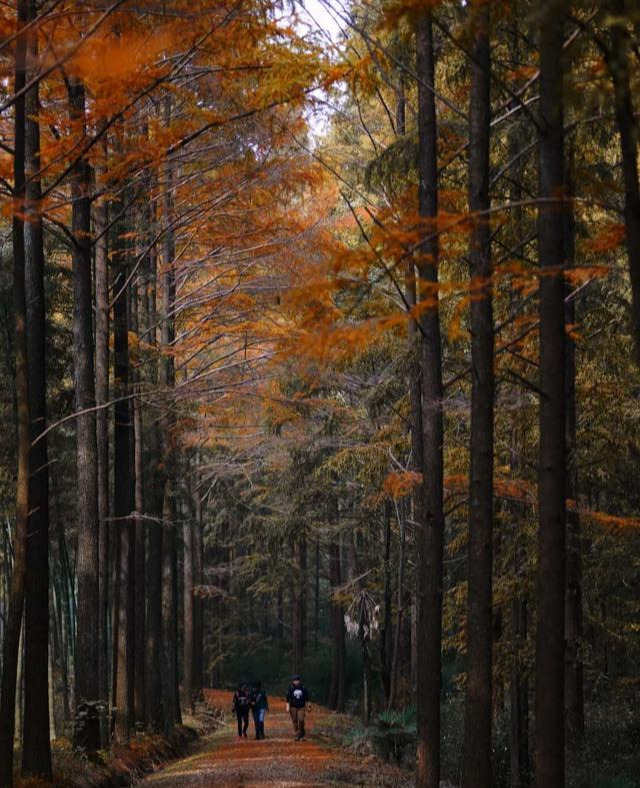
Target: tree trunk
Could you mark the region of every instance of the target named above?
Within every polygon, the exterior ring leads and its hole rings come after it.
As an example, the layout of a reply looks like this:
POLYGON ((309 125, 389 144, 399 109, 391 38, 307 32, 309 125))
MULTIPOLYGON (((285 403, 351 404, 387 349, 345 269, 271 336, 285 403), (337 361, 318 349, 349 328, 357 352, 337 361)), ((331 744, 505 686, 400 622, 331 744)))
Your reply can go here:
MULTIPOLYGON (((527 788, 531 781, 531 770, 529 736, 529 674, 526 656, 528 634, 528 601, 525 580, 526 555, 524 546, 519 540, 514 547, 514 572, 518 589, 511 605, 512 650, 510 672, 510 788, 527 788)), ((515 121, 509 131, 509 160, 515 162, 510 169, 509 201, 517 205, 522 199, 522 180, 524 176, 524 161, 517 155, 528 141, 528 136, 523 138, 522 125, 515 121)), ((517 411, 513 417, 509 462, 511 478, 518 479, 522 469, 520 436, 522 429, 518 423, 521 416, 517 411)), ((514 19, 510 40, 510 66, 515 69, 521 61, 521 36, 518 20, 514 19)), ((523 210, 518 206, 511 214, 513 243, 520 249, 524 239, 523 210)), ((512 502, 510 506, 511 521, 518 540, 520 524, 526 513, 522 503, 512 502)), ((517 293, 512 295, 512 306, 516 305, 517 293)))
POLYGON ((379 653, 381 669, 381 676, 386 704, 390 708, 390 696, 392 647, 393 637, 392 605, 391 568, 391 507, 386 503, 384 517, 385 521, 383 533, 383 624, 380 630, 379 643, 379 653))
POLYGON ((470 299, 471 367, 472 383, 470 457, 467 627, 467 671, 465 709, 463 788, 483 788, 491 783, 492 718, 492 554, 493 524, 493 443, 494 349, 491 271, 491 230, 487 213, 490 206, 489 190, 491 53, 489 37, 490 9, 488 4, 474 0, 470 12, 474 37, 469 128, 469 208, 473 225, 470 240, 470 299))
MULTIPOLYGON (((204 645, 203 618, 203 597, 197 592, 193 595, 194 615, 194 646, 193 693, 195 699, 201 700, 203 696, 204 680, 204 656, 203 649, 204 645)), ((193 560, 194 564, 193 575, 193 582, 196 587, 203 585, 203 522, 202 501, 198 491, 193 496, 195 519, 193 537, 193 560)))
POLYGON ((535 713, 536 751, 536 784, 548 788, 561 788, 564 784, 564 624, 566 495, 565 406, 565 342, 563 265, 565 253, 563 204, 564 182, 563 87, 564 0, 548 0, 540 24, 540 125, 539 148, 539 193, 541 201, 538 214, 539 256, 541 275, 539 295, 540 301, 540 407, 539 510, 535 713))
POLYGON ((438 297, 438 267, 439 245, 435 230, 438 210, 436 106, 433 90, 435 83, 435 58, 433 36, 432 12, 429 8, 420 16, 417 31, 418 116, 419 211, 425 222, 425 241, 420 251, 420 265, 421 301, 428 303, 421 320, 423 334, 421 359, 422 378, 423 462, 424 505, 423 520, 418 538, 417 595, 418 599, 417 682, 418 738, 417 743, 416 788, 439 788, 440 769, 442 602, 444 519, 443 504, 443 433, 441 343, 438 297))
MULTIPOLYGON (((146 622, 146 660, 147 721, 152 731, 160 733, 164 730, 162 663, 162 533, 163 500, 162 439, 161 431, 156 428, 150 430, 149 441, 150 490, 151 498, 149 510, 153 518, 148 529, 148 549, 146 573, 147 597, 146 622)), ((149 329, 148 341, 156 349, 158 339, 156 326, 159 317, 154 296, 146 300, 146 322, 149 329)), ((157 254, 151 251, 148 262, 148 289, 155 293, 158 287, 157 264, 157 254)), ((150 197, 145 215, 147 220, 150 241, 156 226, 155 211, 150 197)), ((157 385, 161 377, 158 363, 152 365, 153 383, 157 385)), ((148 195, 152 195, 152 178, 148 178, 148 195)))
POLYGON ((294 670, 299 672, 303 670, 306 646, 306 591, 307 549, 306 536, 302 534, 294 540, 294 559, 296 566, 294 574, 293 603, 293 619, 292 636, 294 670))
MULTIPOLYGON (((577 437, 576 382, 576 344, 569 332, 566 337, 565 383, 566 387, 566 447, 568 463, 567 476, 567 499, 576 503, 566 512, 566 547, 567 551, 565 605, 566 648, 565 657, 565 708, 567 727, 567 748, 575 752, 584 737, 584 723, 583 664, 581 654, 581 644, 583 633, 581 538, 580 519, 576 508, 579 490, 576 460, 577 437)), ((575 265, 575 214, 571 205, 565 213, 565 249, 567 266, 575 265)), ((565 322, 568 327, 576 324, 576 299, 570 298, 565 303, 565 322)), ((573 166, 574 152, 572 144, 568 153, 567 180, 567 195, 573 198, 573 166)), ((569 286, 565 286, 565 294, 569 295, 569 286)))
MULTIPOLYGON (((95 204, 94 211, 95 233, 97 238, 95 252, 95 372, 96 402, 97 406, 96 419, 98 497, 98 553, 99 557, 98 578, 98 676, 99 698, 105 709, 109 706, 109 681, 110 665, 109 642, 109 594, 108 590, 109 568, 109 417, 106 405, 109 398, 109 289, 108 266, 108 204, 105 198, 95 204)), ((106 747, 108 740, 108 714, 104 713, 101 722, 101 744, 106 747)))
MULTIPOLYGON (((147 713, 148 722, 153 732, 161 732, 164 728, 162 650, 162 564, 163 542, 163 523, 153 521, 150 526, 148 534, 147 585, 146 646, 147 661, 146 665, 147 713)), ((156 500, 152 509, 154 517, 163 518, 161 491, 157 490, 155 496, 156 500)), ((156 458, 159 462, 160 455, 156 458)))
POLYGON ((314 648, 317 653, 319 645, 320 615, 320 571, 321 565, 320 557, 320 544, 318 539, 316 539, 314 549, 314 648))
POLYGON ((527 601, 523 598, 515 598, 512 603, 512 625, 513 653, 511 659, 510 703, 510 788, 526 788, 530 782, 529 731, 529 685, 524 655, 528 633, 527 601))
MULTIPOLYGON (((46 400, 46 315, 44 281, 45 267, 41 210, 39 98, 38 84, 26 93, 25 158, 27 182, 26 186, 25 265, 31 435, 28 538, 26 555, 25 622, 25 682, 22 771, 24 775, 51 779, 51 754, 49 730, 49 653, 49 476, 47 442, 46 436, 33 443, 46 428, 47 417, 46 400)), ((27 79, 34 74, 38 61, 38 43, 37 32, 34 27, 27 39, 27 79)), ((38 16, 34 0, 29 1, 29 18, 32 22, 38 16)))
POLYGON ((334 596, 340 584, 339 573, 339 544, 333 539, 329 546, 330 616, 331 646, 331 669, 329 690, 327 700, 328 708, 337 709, 340 662, 339 645, 339 616, 341 616, 340 606, 334 596))
MULTIPOLYGON (((175 478, 175 459, 171 436, 173 421, 169 403, 163 425, 163 456, 164 478, 162 555, 162 642, 165 697, 164 702, 164 724, 167 731, 181 719, 178 686, 178 620, 177 597, 177 540, 175 518, 174 482, 175 478)), ((175 242, 173 231, 173 164, 168 162, 165 169, 164 199, 163 203, 165 228, 163 290, 162 346, 164 354, 164 382, 168 398, 175 386, 175 366, 173 357, 175 336, 175 274, 174 270, 175 242)), ((165 107, 165 121, 168 126, 171 121, 171 99, 168 98, 165 107)))
MULTIPOLYGON (((72 263, 74 290, 73 335, 76 425, 77 513, 77 554, 78 614, 75 655, 76 703, 74 738, 75 747, 95 753, 100 747, 99 698, 98 679, 98 524, 97 447, 95 402, 91 240, 90 186, 91 182, 88 162, 81 160, 75 164, 72 174, 72 229, 74 236, 72 263)), ((79 136, 85 134, 85 92, 83 84, 76 81, 69 84, 70 116, 79 136)))
MULTIPOLYGON (((193 537, 195 526, 194 521, 187 521, 183 527, 183 663, 183 681, 182 685, 183 699, 183 706, 192 715, 194 711, 194 677, 193 673, 194 661, 194 543, 193 537)), ((185 508, 187 512, 192 503, 189 496, 185 508)))
POLYGON ((177 651, 178 628, 177 623, 177 540, 175 520, 175 504, 172 483, 168 478, 165 482, 163 516, 162 611, 163 686, 164 690, 164 718, 165 732, 169 734, 174 724, 181 722, 177 675, 178 670, 177 651))
MULTIPOLYGON (((16 515, 13 545, 14 556, 9 603, 3 647, 2 676, 2 689, 0 699, 0 787, 5 788, 13 785, 13 752, 15 725, 15 705, 17 686, 17 675, 22 624, 26 562, 26 543, 29 507, 29 470, 30 436, 29 392, 26 321, 25 265, 23 206, 25 194, 25 101, 23 95, 15 101, 13 220, 12 225, 13 257, 13 289, 15 332, 14 336, 15 354, 15 383, 17 414, 17 460, 16 515)), ((28 18, 28 2, 19 0, 17 21, 19 34, 16 41, 14 90, 17 94, 25 85, 26 51, 26 37, 21 31, 28 18)))
POLYGON ((392 658, 391 663, 390 688, 388 702, 388 707, 393 708, 397 701, 400 670, 400 661, 403 621, 405 600, 404 599, 405 591, 404 587, 406 539, 406 517, 404 501, 400 508, 400 547, 398 559, 397 599, 396 603, 397 609, 392 658))
POLYGON ((625 194, 625 216, 626 240, 632 295, 632 317, 637 363, 640 364, 640 187, 637 156, 637 142, 636 121, 630 79, 630 70, 628 54, 629 46, 625 17, 627 12, 625 0, 610 0, 605 4, 613 21, 611 25, 611 46, 605 57, 613 82, 616 118, 619 129, 625 194))
MULTIPOLYGON (((115 677, 115 738, 119 743, 127 742, 133 717, 132 698, 132 658, 134 645, 132 641, 133 590, 132 563, 134 556, 134 536, 131 518, 132 499, 131 446, 132 433, 129 400, 125 399, 129 393, 129 359, 127 297, 125 283, 127 279, 127 242, 118 235, 115 240, 112 258, 115 272, 113 286, 115 295, 113 312, 114 334, 114 392, 116 400, 114 410, 113 513, 118 536, 117 580, 118 594, 118 603, 115 609, 118 621, 117 625, 115 677)), ((124 232, 124 222, 118 222, 115 228, 117 235, 124 232)), ((122 208, 117 204, 113 207, 116 213, 122 208)))
MULTIPOLYGON (((144 460, 142 404, 139 398, 141 390, 141 362, 138 354, 137 363, 131 370, 133 388, 137 396, 132 400, 133 427, 134 507, 136 514, 133 524, 135 537, 134 575, 134 680, 133 684, 134 698, 134 717, 136 724, 143 725, 146 719, 145 702, 146 698, 145 683, 145 642, 146 590, 145 575, 146 553, 146 506, 144 490, 144 460)), ((131 284, 130 312, 132 332, 140 338, 138 286, 136 277, 131 284)))

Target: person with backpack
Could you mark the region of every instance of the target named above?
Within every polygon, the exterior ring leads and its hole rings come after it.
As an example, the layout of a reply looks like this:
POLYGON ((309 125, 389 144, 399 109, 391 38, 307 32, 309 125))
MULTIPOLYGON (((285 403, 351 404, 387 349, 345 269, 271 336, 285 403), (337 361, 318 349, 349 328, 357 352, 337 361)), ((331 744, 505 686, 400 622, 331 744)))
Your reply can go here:
POLYGON ((245 684, 241 684, 233 695, 232 708, 234 714, 236 715, 238 728, 238 738, 247 737, 247 731, 249 724, 249 713, 251 705, 251 700, 249 692, 245 684))
POLYGON ((302 682, 300 675, 294 674, 286 695, 286 708, 291 717, 294 730, 296 734, 295 739, 300 742, 305 736, 305 723, 306 713, 311 710, 308 693, 302 682))
POLYGON ((266 714, 269 708, 267 695, 266 691, 262 688, 260 681, 255 681, 251 695, 251 706, 255 729, 255 738, 259 740, 265 738, 264 727, 264 722, 266 714))

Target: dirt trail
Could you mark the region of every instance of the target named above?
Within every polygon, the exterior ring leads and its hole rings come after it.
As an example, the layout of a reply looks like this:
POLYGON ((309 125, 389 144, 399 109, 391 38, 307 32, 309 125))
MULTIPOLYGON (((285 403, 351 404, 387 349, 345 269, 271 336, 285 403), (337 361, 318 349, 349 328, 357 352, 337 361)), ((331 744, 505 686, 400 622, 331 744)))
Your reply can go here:
MULTIPOLYGON (((252 719, 247 739, 238 739, 235 718, 229 717, 229 726, 211 737, 211 746, 197 754, 179 761, 145 780, 147 788, 308 788, 341 784, 341 772, 359 771, 356 759, 322 746, 314 741, 314 734, 330 717, 329 713, 316 707, 307 717, 307 740, 295 742, 292 726, 283 701, 270 698, 270 708, 265 725, 266 740, 255 741, 252 719)), ((218 691, 209 691, 207 698, 211 705, 230 711, 232 693, 218 691)), ((367 784, 356 779, 355 784, 367 784)))

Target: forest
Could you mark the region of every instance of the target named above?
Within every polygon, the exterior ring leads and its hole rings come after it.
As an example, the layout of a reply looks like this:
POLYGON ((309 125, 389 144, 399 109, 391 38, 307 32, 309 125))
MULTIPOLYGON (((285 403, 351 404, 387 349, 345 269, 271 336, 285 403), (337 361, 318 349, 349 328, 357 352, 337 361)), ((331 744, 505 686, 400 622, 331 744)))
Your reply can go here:
MULTIPOLYGON (((640 788, 640 4, 635 0, 6 0, 0 11, 0 788, 75 785, 67 773, 176 734, 221 693, 257 679, 276 700, 299 672, 315 705, 342 726, 337 751, 397 762, 397 785, 425 788, 640 788)), ((374 767, 362 785, 387 785, 374 767)), ((211 779, 200 788, 246 784, 211 779)), ((347 785, 335 776, 316 785, 347 785)))

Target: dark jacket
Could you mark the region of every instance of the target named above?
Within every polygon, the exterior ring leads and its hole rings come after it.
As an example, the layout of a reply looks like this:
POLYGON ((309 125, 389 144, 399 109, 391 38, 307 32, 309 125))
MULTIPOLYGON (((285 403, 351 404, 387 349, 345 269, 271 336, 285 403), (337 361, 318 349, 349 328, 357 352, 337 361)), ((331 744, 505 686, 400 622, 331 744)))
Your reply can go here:
POLYGON ((251 698, 252 707, 257 710, 263 709, 268 710, 269 708, 268 700, 266 691, 261 688, 259 689, 254 689, 252 693, 251 698))
POLYGON ((233 694, 232 708, 234 713, 239 714, 248 714, 251 703, 251 699, 249 693, 243 690, 238 690, 233 694))
POLYGON ((308 702, 309 698, 307 690, 302 684, 298 686, 291 684, 288 689, 286 697, 286 701, 294 708, 303 708, 308 702))

